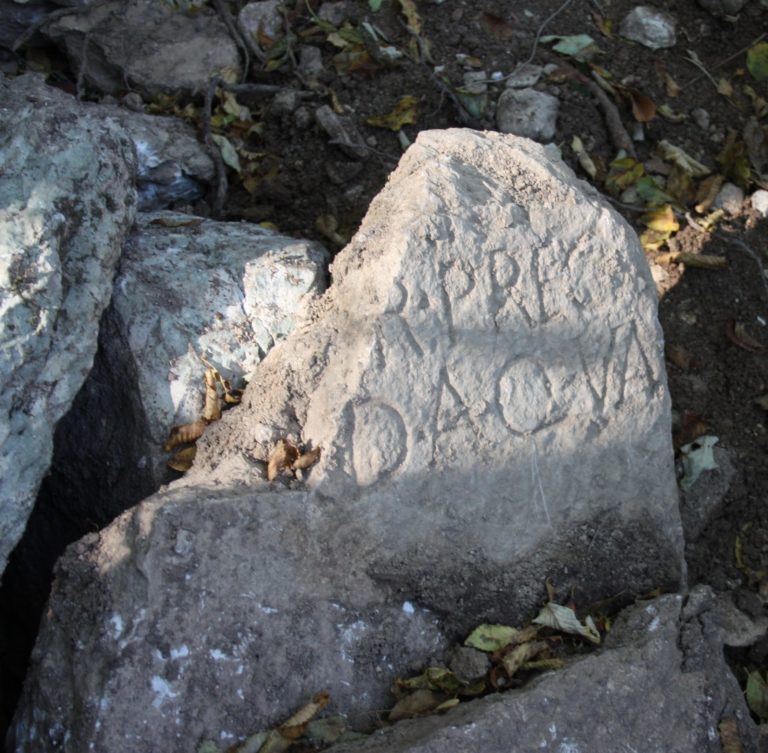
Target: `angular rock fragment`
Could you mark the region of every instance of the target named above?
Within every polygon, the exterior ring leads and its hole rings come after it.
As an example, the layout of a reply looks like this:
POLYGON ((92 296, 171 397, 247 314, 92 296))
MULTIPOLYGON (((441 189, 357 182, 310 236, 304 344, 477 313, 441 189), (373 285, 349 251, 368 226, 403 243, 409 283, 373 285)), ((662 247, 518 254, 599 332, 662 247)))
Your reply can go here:
POLYGON ((361 742, 334 746, 333 753, 425 753, 440 750, 462 753, 482 751, 646 751, 650 753, 722 753, 718 727, 722 719, 733 719, 744 751, 757 751, 757 732, 737 682, 724 660, 713 594, 707 589, 697 589, 687 603, 681 595, 667 596, 631 608, 619 616, 605 652, 577 661, 562 671, 550 673, 519 689, 462 705, 445 715, 400 723, 361 742))
POLYGON ((99 319, 111 296, 112 282, 124 239, 132 223, 136 209, 135 159, 131 143, 116 124, 103 119, 68 95, 46 86, 41 76, 23 76, 11 81, 0 81, 0 235, 0 367, 4 380, 0 406, 0 570, 4 569, 7 556, 21 535, 41 481, 50 463, 54 427, 70 405, 89 372, 96 348, 99 319))
POLYGON ((166 95, 177 97, 199 96, 205 93, 211 77, 218 76, 231 80, 238 79, 240 66, 238 49, 223 23, 212 9, 203 8, 193 15, 173 10, 169 4, 150 0, 114 0, 104 3, 94 3, 92 8, 58 18, 45 25, 42 32, 67 53, 75 70, 80 71, 84 82, 96 92, 115 95, 133 88, 148 98, 166 95))
POLYGON ((72 547, 62 562, 48 621, 44 624, 15 729, 19 751, 45 750, 44 738, 66 729, 73 750, 115 751, 129 734, 133 751, 188 751, 203 736, 227 741, 281 721, 320 689, 328 689, 338 709, 365 724, 367 711, 382 708, 394 677, 430 660, 482 621, 522 626, 544 602, 546 577, 586 605, 611 595, 677 587, 682 579, 682 539, 672 455, 669 408, 654 287, 635 233, 547 148, 517 137, 461 130, 421 133, 375 201, 355 238, 333 263, 333 286, 313 310, 310 324, 294 332, 259 365, 241 406, 223 416, 199 441, 196 465, 176 488, 151 498, 96 537, 72 547), (278 439, 323 448, 319 462, 305 472, 305 490, 289 491, 285 475, 267 484, 265 461, 278 439))
POLYGON ((634 8, 622 21, 620 28, 620 34, 625 37, 654 50, 672 47, 676 44, 676 21, 670 14, 650 6, 641 5, 634 8))
POLYGON ((517 89, 508 88, 503 91, 498 100, 496 116, 497 126, 502 133, 507 133, 532 139, 543 142, 551 141, 554 137, 556 129, 556 122, 559 109, 559 100, 552 95, 529 88, 517 89))

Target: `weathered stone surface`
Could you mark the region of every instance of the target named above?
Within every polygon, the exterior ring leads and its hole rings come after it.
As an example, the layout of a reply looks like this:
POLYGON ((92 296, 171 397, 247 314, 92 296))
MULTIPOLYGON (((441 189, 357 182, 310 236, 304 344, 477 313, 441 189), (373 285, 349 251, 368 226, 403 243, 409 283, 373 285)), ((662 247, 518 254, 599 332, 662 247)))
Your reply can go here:
POLYGON ((132 112, 123 108, 103 105, 93 105, 95 110, 112 119, 121 126, 134 145, 137 157, 138 209, 145 211, 165 208, 174 202, 195 200, 203 196, 215 173, 214 164, 204 147, 198 140, 194 129, 191 125, 176 118, 132 112))
POLYGON ((238 75, 240 65, 237 47, 223 24, 213 10, 203 9, 193 15, 175 11, 167 4, 148 0, 116 0, 94 5, 91 9, 71 14, 46 24, 42 31, 66 52, 75 70, 82 71, 83 82, 99 93, 116 94, 133 88, 149 98, 164 94, 183 96, 202 95, 207 89, 210 78, 217 75, 238 75))
POLYGON ((62 749, 108 751, 123 748, 128 734, 134 751, 187 751, 199 736, 243 735, 278 721, 325 686, 341 711, 357 716, 382 705, 393 678, 434 656, 480 621, 522 624, 540 605, 547 576, 585 604, 617 593, 678 586, 682 573, 682 539, 672 458, 669 411, 654 288, 636 235, 549 150, 521 138, 462 130, 421 133, 373 204, 359 232, 333 265, 334 284, 313 311, 312 324, 295 331, 258 366, 241 408, 229 412, 199 440, 198 463, 173 491, 155 496, 65 557, 16 726, 19 751, 47 751, 50 737, 70 736, 62 749), (277 438, 287 436, 324 448, 320 462, 305 475, 308 489, 269 491, 264 463, 277 438))
MULTIPOLYGON (((116 372, 115 395, 139 394, 140 408, 138 415, 146 417, 146 429, 135 437, 137 444, 148 449, 136 474, 148 474, 155 489, 168 478, 162 446, 172 426, 197 420, 203 411, 203 356, 236 385, 242 378, 248 379, 265 354, 303 320, 309 302, 324 291, 328 254, 319 244, 286 237, 255 225, 217 222, 170 212, 141 213, 124 249, 108 316, 121 336, 115 338, 115 351, 106 342, 103 357, 109 364, 125 360, 117 350, 124 343, 129 352, 130 366, 124 373, 127 385, 116 372)), ((78 417, 83 430, 99 416, 87 415, 78 417)), ((108 448, 101 448, 107 458, 112 454, 108 448)))
POLYGON ((0 81, 0 164, 4 164, 0 182, 0 362, 5 379, 0 406, 0 571, 21 533, 50 460, 54 426, 69 407, 89 371, 96 348, 99 317, 109 301, 114 274, 123 241, 135 215, 135 159, 130 142, 116 125, 98 116, 71 97, 44 85, 42 77, 24 76, 11 81, 0 81))
POLYGON ((496 115, 497 126, 502 133, 508 133, 544 142, 553 140, 556 129, 556 121, 559 108, 559 100, 552 95, 529 88, 522 89, 505 89, 501 94, 498 101, 496 115))
POLYGON ((698 588, 686 603, 682 596, 666 596, 630 609, 619 617, 605 651, 573 663, 566 669, 543 676, 522 689, 461 705, 447 714, 416 721, 401 722, 358 743, 334 746, 333 753, 431 753, 439 750, 454 753, 532 753, 544 750, 601 752, 642 751, 649 753, 722 753, 718 724, 729 717, 737 722, 744 753, 757 751, 757 734, 738 685, 723 658, 718 625, 711 592, 698 588))
POLYGON ((625 37, 654 50, 672 47, 676 44, 676 21, 670 14, 650 6, 641 5, 634 8, 622 21, 620 28, 620 34, 625 37))

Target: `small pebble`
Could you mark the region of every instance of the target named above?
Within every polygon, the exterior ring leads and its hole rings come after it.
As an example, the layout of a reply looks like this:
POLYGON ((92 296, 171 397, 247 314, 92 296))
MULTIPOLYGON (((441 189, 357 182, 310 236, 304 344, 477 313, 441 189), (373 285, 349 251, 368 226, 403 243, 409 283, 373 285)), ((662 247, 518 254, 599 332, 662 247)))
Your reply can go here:
POLYGON ((662 49, 674 46, 676 42, 676 21, 671 15, 650 6, 636 6, 623 20, 620 27, 620 34, 625 37, 652 49, 662 49))
POLYGON ((762 216, 764 217, 768 216, 768 190, 758 189, 750 197, 752 208, 762 216))
POLYGON ((724 209, 728 214, 735 215, 740 211, 744 201, 744 193, 742 189, 734 184, 727 182, 722 186, 715 199, 712 206, 716 209, 724 209))
POLYGON ((698 126, 703 130, 708 130, 711 122, 711 117, 707 110, 700 108, 695 108, 691 113, 693 119, 697 126, 698 126))

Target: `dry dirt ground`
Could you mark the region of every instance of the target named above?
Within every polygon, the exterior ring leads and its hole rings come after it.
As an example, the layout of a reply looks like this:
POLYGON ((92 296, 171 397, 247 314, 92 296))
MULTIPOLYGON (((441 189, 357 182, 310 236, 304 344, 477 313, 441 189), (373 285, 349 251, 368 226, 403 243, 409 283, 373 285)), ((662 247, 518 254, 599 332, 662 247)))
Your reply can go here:
MULTIPOLYGON (((248 164, 248 181, 230 170, 225 218, 271 223, 284 233, 320 239, 335 250, 350 237, 402 152, 404 139, 412 141, 421 129, 454 127, 496 129, 494 107, 505 83, 489 83, 486 96, 464 99, 472 113, 461 107, 463 74, 476 71, 505 76, 524 60, 551 67, 537 87, 557 97, 560 103, 555 142, 574 171, 608 193, 617 148, 592 87, 591 69, 583 62, 557 53, 537 35, 590 35, 600 50, 591 60, 609 81, 630 87, 684 118, 679 123, 659 115, 637 126, 627 99, 616 104, 627 132, 643 134, 634 144, 638 160, 659 171, 658 143, 666 139, 712 170, 742 182, 748 194, 760 187, 759 178, 739 156, 749 118, 763 130, 768 126, 768 104, 762 113, 759 97, 768 98, 768 81, 754 79, 746 68, 747 52, 768 29, 768 7, 759 0, 749 0, 736 19, 717 18, 692 0, 658 0, 655 5, 671 14, 677 22, 677 44, 656 51, 620 37, 619 23, 636 4, 628 0, 551 0, 414 1, 384 0, 376 12, 367 0, 348 1, 339 34, 313 17, 321 3, 292 1, 283 21, 290 37, 260 40, 274 62, 253 64, 247 81, 308 89, 300 64, 304 45, 319 48, 324 66, 305 101, 280 105, 272 95, 238 96, 238 102, 250 108, 251 123, 226 122, 222 109, 214 111, 214 124, 225 135, 246 136, 253 158, 248 164), (364 160, 349 157, 316 123, 312 113, 325 103, 356 124, 367 146, 364 160), (399 133, 367 123, 367 118, 388 114, 405 95, 412 116, 399 133), (364 21, 376 28, 378 48, 389 46, 406 54, 390 64, 369 55, 370 39, 357 44, 364 21), (595 177, 588 176, 570 145, 578 135, 597 168, 595 177), (410 5, 417 10, 420 27, 403 11, 410 5), (721 155, 732 131, 730 152, 721 155)), ((671 185, 675 175, 661 176, 669 181, 679 227, 666 246, 648 254, 651 263, 670 251, 722 256, 725 265, 711 270, 673 263, 659 265, 656 274, 665 283, 659 311, 667 343, 669 379, 676 426, 676 447, 703 434, 716 435, 737 470, 720 510, 688 550, 689 580, 736 592, 742 604, 761 611, 763 594, 768 597, 768 483, 766 409, 754 401, 768 392, 768 289, 762 267, 768 253, 768 220, 759 218, 748 205, 704 232, 688 223, 709 213, 695 213, 697 182, 671 185)), ((732 657, 741 680, 751 669, 768 669, 767 641, 732 657)), ((617 207, 641 233, 647 201, 625 197, 617 207)), ((53 56, 52 83, 73 91, 77 75, 53 56)), ((155 102, 157 111, 180 111, 185 103, 155 102)), ((194 209, 207 214, 212 204, 202 201, 194 209)), ((768 153, 768 130, 761 147, 768 153)))

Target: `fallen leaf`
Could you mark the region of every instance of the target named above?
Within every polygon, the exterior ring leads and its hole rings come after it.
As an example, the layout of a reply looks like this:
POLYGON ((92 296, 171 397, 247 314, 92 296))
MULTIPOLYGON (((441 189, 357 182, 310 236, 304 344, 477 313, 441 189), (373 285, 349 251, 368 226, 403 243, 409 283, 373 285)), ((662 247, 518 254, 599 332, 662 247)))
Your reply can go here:
POLYGON ((747 702, 751 711, 760 719, 761 723, 768 722, 768 685, 763 676, 759 671, 755 670, 748 675, 745 693, 747 702))
POLYGON ((429 714, 433 712, 446 700, 444 696, 428 689, 419 689, 398 701, 389 713, 387 718, 391 722, 395 722, 401 720, 429 714))
POLYGON ((672 233, 679 230, 679 224, 675 217, 674 212, 669 204, 646 213, 640 217, 640 221, 650 229, 656 231, 664 233, 672 233))
POLYGON ((481 21, 482 25, 487 32, 498 39, 511 39, 515 34, 515 28, 511 23, 500 17, 488 12, 481 13, 481 21))
POLYGON ((729 80, 721 76, 717 83, 717 92, 722 95, 726 97, 731 97, 733 94, 733 87, 729 80))
POLYGON ((737 322, 730 318, 726 323, 726 335, 734 344, 743 349, 750 352, 760 352, 764 350, 764 346, 760 342, 750 335, 743 323, 737 322))
POLYGON ((718 727, 722 749, 723 753, 743 753, 743 748, 741 742, 738 726, 738 721, 734 718, 725 718, 719 722, 718 727))
POLYGON ((315 464, 320 457, 322 450, 323 449, 319 446, 300 455, 293 464, 293 468, 299 470, 304 470, 315 464))
POLYGON ((197 447, 193 444, 192 446, 184 448, 171 457, 167 462, 167 466, 174 470, 183 473, 187 472, 192 466, 196 455, 197 447))
POLYGON ((666 348, 666 355, 668 360, 673 364, 682 370, 687 371, 694 365, 694 357, 692 353, 682 346, 676 345, 668 344, 666 348))
POLYGON ((172 427, 170 431, 169 436, 163 446, 164 452, 169 452, 179 445, 195 442, 203 433, 208 423, 207 421, 201 418, 193 422, 172 427))
POLYGON ((382 4, 382 0, 368 0, 369 8, 372 12, 378 12, 380 9, 382 4))
POLYGON ((580 138, 574 135, 571 143, 571 147, 577 157, 581 166, 590 177, 594 179, 597 174, 597 168, 594 162, 587 152, 580 138))
POLYGON ((310 742, 319 745, 328 746, 340 740, 338 739, 348 731, 346 720, 339 716, 335 716, 311 721, 308 725, 305 734, 306 739, 310 742))
POLYGON ((613 23, 612 19, 603 16, 598 13, 593 11, 591 15, 595 24, 604 36, 611 39, 613 38, 613 23))
POLYGON ((219 420, 221 416, 221 410, 219 397, 217 389, 217 382, 221 381, 221 377, 217 370, 213 368, 206 369, 204 377, 206 387, 204 407, 202 416, 202 420, 208 423, 219 420))
POLYGON ((553 46, 553 50, 565 56, 572 57, 577 60, 586 62, 592 57, 601 52, 593 38, 585 34, 580 34, 576 35, 554 35, 542 36, 539 41, 543 43, 556 42, 553 46))
POLYGON ((674 197, 662 189, 654 176, 644 175, 637 180, 634 184, 634 188, 639 196, 649 208, 661 206, 674 203, 674 197))
POLYGON ((279 726, 278 731, 282 736, 292 740, 295 740, 303 735, 309 722, 330 702, 330 694, 326 691, 321 691, 313 696, 312 700, 303 706, 281 725, 279 726))
POLYGON ((765 98, 761 96, 749 85, 744 85, 743 88, 744 93, 750 98, 756 117, 761 118, 768 114, 768 102, 765 98))
POLYGON ((492 653, 510 644, 519 643, 532 639, 537 634, 537 629, 531 628, 520 629, 508 626, 496 624, 482 624, 473 630, 463 644, 488 653, 492 653))
POLYGON ((688 444, 707 433, 707 426, 703 417, 694 411, 685 411, 682 416, 680 423, 679 429, 675 432, 674 441, 675 448, 679 450, 681 446, 688 444))
POLYGON ((747 51, 747 68, 752 76, 757 80, 761 81, 768 78, 768 42, 759 42, 747 51))
POLYGON ((681 123, 688 119, 688 115, 684 113, 672 110, 666 103, 658 107, 658 113, 667 120, 674 123, 681 123))
POLYGON ((524 643, 516 647, 511 651, 503 656, 501 663, 508 677, 511 678, 524 664, 528 662, 536 656, 549 648, 549 644, 544 641, 535 641, 524 643))
POLYGON ((212 138, 213 140, 219 148, 223 162, 228 166, 237 172, 240 173, 242 169, 240 163, 236 150, 230 141, 225 137, 219 134, 212 134, 212 138))
POLYGON ((631 157, 625 156, 613 160, 609 166, 609 174, 605 183, 607 189, 616 193, 620 193, 640 179, 644 174, 644 167, 642 163, 631 157))
POLYGON ((392 111, 385 115, 377 116, 373 116, 366 118, 366 123, 372 126, 397 131, 407 124, 415 124, 417 119, 418 100, 413 96, 409 95, 405 95, 398 100, 392 111))
POLYGON ((413 0, 399 0, 402 12, 406 19, 407 26, 411 33, 417 36, 421 34, 421 19, 419 15, 415 4, 413 0))
POLYGON ((435 708, 433 713, 438 714, 443 713, 453 708, 460 703, 460 698, 451 698, 441 703, 435 708))
POLYGON ((721 174, 715 174, 707 177, 700 182, 697 193, 695 209, 697 213, 704 213, 710 208, 725 181, 725 176, 721 174))
POLYGON ((665 161, 677 165, 693 177, 702 177, 712 172, 709 168, 696 160, 689 155, 682 149, 663 139, 657 144, 665 161))
POLYGON ((638 90, 630 87, 622 87, 618 89, 630 99, 634 118, 639 122, 648 122, 654 119, 656 115, 656 106, 652 99, 638 90))
POLYGON ((734 129, 730 129, 723 147, 718 155, 717 160, 721 166, 726 177, 732 180, 743 188, 747 187, 751 179, 751 168, 747 152, 746 145, 743 140, 739 139, 738 134, 734 129))
POLYGON ((295 461, 299 457, 298 449, 291 443, 284 439, 279 439, 276 444, 268 459, 267 468, 267 481, 273 481, 283 470, 292 468, 295 461))
POLYGON ((681 490, 688 491, 696 482, 703 471, 718 469, 713 452, 714 445, 720 440, 717 436, 705 435, 688 444, 684 445, 680 448, 681 457, 684 473, 680 483, 681 490))
POLYGON ((669 73, 665 71, 663 74, 663 79, 665 87, 665 94, 671 98, 677 97, 681 93, 681 88, 675 81, 669 73))
POLYGON ((768 410, 768 393, 765 394, 754 399, 754 402, 760 407, 765 410, 768 410))
POLYGON ((410 690, 427 689, 452 693, 458 691, 460 684, 459 680, 453 672, 443 667, 429 667, 419 676, 405 680, 397 680, 397 688, 410 690))
POLYGON ((601 641, 600 635, 595 626, 590 616, 582 623, 571 608, 551 602, 545 605, 533 622, 565 633, 582 636, 594 644, 599 645, 601 641))

